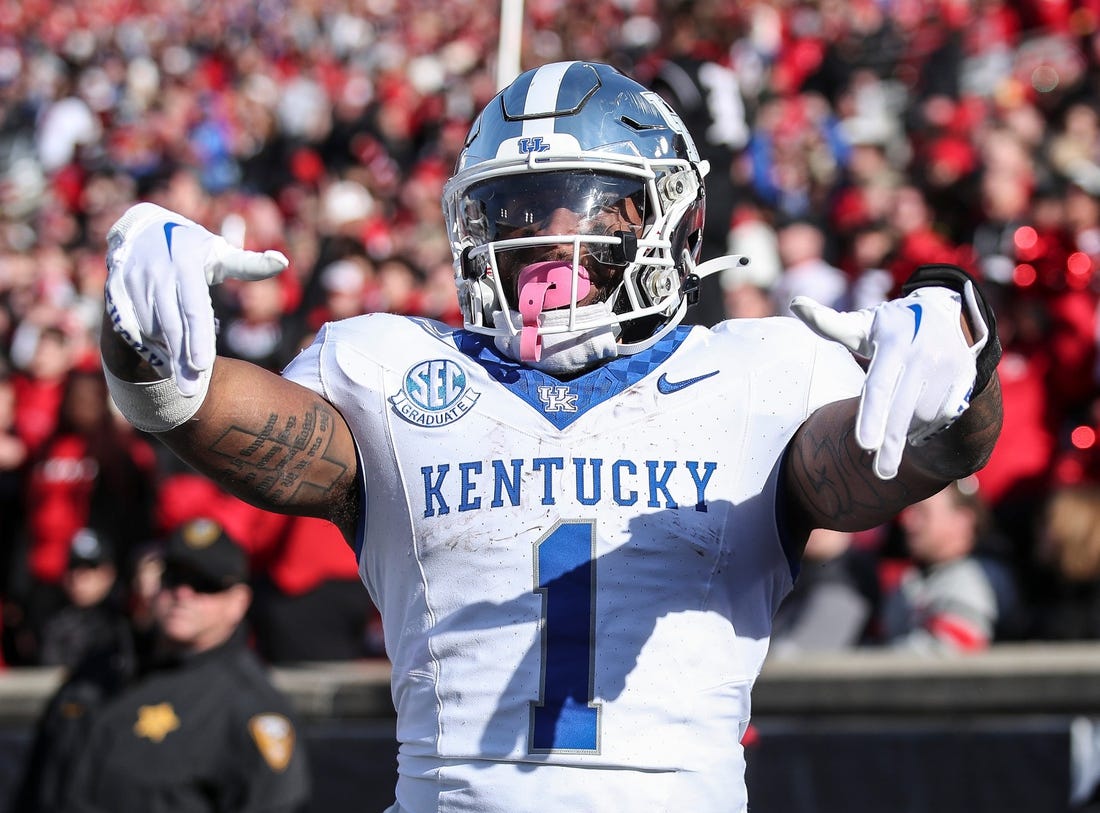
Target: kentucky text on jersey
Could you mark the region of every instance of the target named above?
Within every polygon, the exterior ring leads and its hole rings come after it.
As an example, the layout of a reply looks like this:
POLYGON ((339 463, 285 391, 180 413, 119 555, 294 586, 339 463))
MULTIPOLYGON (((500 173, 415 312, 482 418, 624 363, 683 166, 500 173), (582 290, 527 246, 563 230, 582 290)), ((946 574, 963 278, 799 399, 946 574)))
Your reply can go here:
POLYGON ((458 512, 517 505, 537 499, 542 505, 556 505, 559 499, 574 499, 579 505, 592 506, 608 500, 623 507, 642 503, 653 508, 678 508, 683 504, 703 513, 707 511, 706 489, 719 465, 715 462, 656 460, 636 461, 625 459, 610 461, 594 458, 537 457, 531 459, 493 460, 438 464, 421 468, 424 490, 424 517, 447 515, 455 506, 458 512), (564 475, 568 468, 572 476, 564 475))

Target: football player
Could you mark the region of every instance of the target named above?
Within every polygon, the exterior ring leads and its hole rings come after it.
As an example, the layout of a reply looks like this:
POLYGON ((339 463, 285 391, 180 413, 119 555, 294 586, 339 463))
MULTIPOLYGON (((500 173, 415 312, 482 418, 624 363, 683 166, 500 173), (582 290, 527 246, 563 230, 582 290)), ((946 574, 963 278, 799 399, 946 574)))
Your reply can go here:
POLYGON ((363 580, 383 616, 400 744, 395 813, 580 810, 745 811, 743 735, 750 716, 750 692, 767 653, 771 616, 792 585, 811 528, 865 529, 984 465, 1001 427, 998 349, 992 314, 967 274, 948 265, 920 269, 902 297, 861 312, 838 313, 807 299, 795 302, 796 318, 732 320, 708 329, 680 324, 701 277, 741 258, 697 263, 707 167, 677 116, 661 98, 605 64, 566 61, 527 71, 495 97, 474 122, 443 201, 465 326, 457 330, 423 319, 372 313, 331 324, 278 376, 237 360, 214 357, 215 330, 208 285, 275 274, 288 264, 281 254, 244 252, 177 214, 144 202, 129 210, 110 231, 103 354, 115 401, 129 419, 238 496, 267 509, 327 518, 339 526, 358 557, 363 580))

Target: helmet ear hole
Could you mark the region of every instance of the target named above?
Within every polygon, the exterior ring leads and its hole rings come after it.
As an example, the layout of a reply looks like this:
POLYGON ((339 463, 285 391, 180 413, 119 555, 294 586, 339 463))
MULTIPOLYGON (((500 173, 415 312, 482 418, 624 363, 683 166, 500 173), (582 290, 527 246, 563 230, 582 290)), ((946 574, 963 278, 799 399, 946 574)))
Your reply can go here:
POLYGON ((489 325, 493 324, 493 314, 496 307, 496 292, 492 283, 487 280, 487 268, 472 255, 472 247, 467 246, 462 250, 459 261, 458 281, 460 305, 468 322, 472 324, 489 325))
POLYGON ((472 246, 467 246, 462 249, 460 260, 460 270, 462 278, 468 280, 476 280, 484 276, 484 269, 482 269, 471 256, 472 246))
POLYGON ((493 286, 485 279, 477 280, 462 280, 459 285, 459 302, 465 319, 468 324, 480 326, 493 324, 493 315, 496 308, 496 295, 493 286))

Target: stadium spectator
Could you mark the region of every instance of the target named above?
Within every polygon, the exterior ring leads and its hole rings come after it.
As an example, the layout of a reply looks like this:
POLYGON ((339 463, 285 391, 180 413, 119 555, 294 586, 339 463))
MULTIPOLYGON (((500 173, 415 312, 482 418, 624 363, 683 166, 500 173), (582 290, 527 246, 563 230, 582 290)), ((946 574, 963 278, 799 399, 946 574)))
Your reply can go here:
MULTIPOLYGON (((377 287, 373 263, 365 257, 349 257, 332 263, 319 271, 320 286, 323 291, 323 301, 307 314, 306 327, 310 333, 314 333, 326 322, 349 317, 374 310, 373 303, 377 297, 373 290, 377 287)), ((450 285, 450 274, 447 281, 450 285)))
POLYGON ((893 287, 890 291, 891 296, 916 268, 924 264, 955 263, 961 261, 957 246, 939 230, 935 212, 930 209, 924 192, 916 184, 900 187, 891 197, 892 209, 888 221, 895 234, 896 242, 889 269, 893 278, 893 287))
MULTIPOLYGON (((977 474, 981 491, 991 507, 999 531, 1011 541, 1018 564, 1024 568, 1033 564, 1033 528, 1052 486, 1096 479, 1099 473, 1091 448, 1078 449, 1071 440, 1073 427, 1082 426, 1090 432, 1093 421, 1089 414, 1088 395, 1095 391, 1095 293, 1088 289, 1067 286, 1065 265, 1049 283, 1033 277, 1026 284, 988 285, 996 307, 1005 352, 1000 367, 1006 410, 1006 430, 985 469, 977 474)), ((1045 265, 1020 264, 1021 274, 1039 272, 1045 265)))
POLYGON ((809 220, 802 219, 784 223, 777 228, 778 249, 783 269, 772 288, 772 295, 777 304, 779 314, 791 316, 789 304, 796 296, 807 296, 841 311, 848 307, 849 289, 847 277, 842 271, 825 260, 826 248, 826 235, 820 226, 809 220))
POLYGON ((380 260, 377 265, 376 276, 378 283, 378 310, 390 313, 408 315, 420 315, 424 313, 423 286, 421 278, 413 264, 405 258, 394 256, 380 260))
POLYGON ((75 362, 71 339, 60 326, 39 327, 29 320, 19 323, 10 351, 16 361, 26 359, 16 369, 13 379, 16 398, 14 425, 17 435, 31 455, 37 455, 57 427, 67 376, 75 362))
POLYGON ((910 565, 901 575, 899 583, 884 594, 881 612, 881 634, 888 647, 926 653, 969 653, 985 650, 1018 612, 1018 594, 1014 573, 985 535, 988 531, 985 507, 971 480, 951 484, 936 494, 901 511, 898 519, 910 565))
POLYGON ((253 584, 255 598, 250 618, 257 651, 265 661, 274 664, 316 661, 352 660, 385 656, 378 613, 363 587, 356 558, 336 527, 327 521, 313 518, 293 517, 258 512, 252 556, 256 563, 253 584))
POLYGON ((723 318, 761 317, 777 315, 778 305, 773 291, 783 272, 778 238, 772 224, 768 222, 766 210, 751 201, 744 201, 735 210, 727 237, 728 253, 748 258, 746 264, 725 269, 718 277, 718 286, 721 292, 723 318))
MULTIPOLYGON (((88 527, 114 542, 116 567, 124 565, 133 548, 152 536, 151 514, 156 492, 156 454, 147 440, 121 421, 111 408, 105 382, 98 366, 87 366, 72 370, 65 381, 57 429, 46 442, 31 468, 26 493, 26 532, 23 579, 13 584, 10 600, 23 606, 23 623, 38 625, 62 603, 62 586, 71 543, 78 530, 88 527)), ((38 652, 21 648, 16 657, 32 664, 38 660, 38 652)), ((21 646, 33 639, 18 635, 21 646)))
POLYGON ((27 446, 15 431, 16 394, 14 385, 9 373, 0 361, 0 516, 4 516, 4 522, 0 524, 0 593, 6 592, 14 564, 13 557, 23 525, 25 506, 24 496, 25 472, 24 466, 28 459, 27 446))
POLYGON ((722 299, 725 318, 759 318, 777 315, 775 299, 768 287, 758 278, 750 274, 724 274, 722 280, 722 299))
POLYGON ((66 570, 61 583, 65 602, 41 621, 36 649, 38 665, 74 668, 89 654, 106 650, 117 651, 127 631, 127 619, 122 586, 112 544, 108 538, 88 528, 82 528, 73 536, 66 570))
POLYGON ((1100 487, 1092 483, 1060 487, 1052 492, 1036 525, 1037 540, 1035 556, 1038 573, 1031 583, 1032 591, 1028 594, 1032 637, 1044 640, 1100 640, 1100 487))
POLYGON ((243 624, 251 598, 245 552, 213 520, 197 519, 184 524, 166 541, 160 587, 152 603, 158 629, 154 648, 145 652, 133 646, 90 654, 55 694, 41 718, 32 752, 14 801, 14 809, 28 813, 98 811, 147 813, 153 810, 245 810, 260 813, 298 813, 306 809, 310 797, 308 763, 297 737, 288 701, 273 687, 258 660, 245 644, 243 624))
POLYGON ((876 552, 859 547, 854 533, 816 529, 810 534, 794 588, 781 605, 775 617, 770 654, 779 657, 845 650, 867 642, 873 622, 877 619, 879 595, 876 552))
POLYGON ((232 286, 228 293, 232 298, 233 312, 222 317, 218 343, 220 352, 228 356, 246 360, 273 371, 281 369, 297 350, 297 336, 287 333, 291 325, 286 317, 291 311, 285 284, 278 278, 271 278, 258 285, 232 286))
MULTIPOLYGON (((747 146, 751 134, 738 75, 726 61, 723 45, 733 32, 735 20, 716 4, 704 9, 690 2, 671 3, 652 56, 641 56, 638 67, 638 78, 665 98, 678 112, 690 132, 696 134, 701 157, 709 161, 715 170, 708 180, 709 205, 703 231, 701 256, 704 260, 725 254, 730 215, 737 203, 738 191, 731 170, 736 156, 747 146)), ((713 322, 722 318, 718 279, 704 279, 700 306, 689 317, 702 323, 713 322)))
POLYGON ((158 527, 173 530, 198 517, 216 519, 239 543, 248 555, 253 600, 248 623, 254 647, 266 663, 283 664, 294 662, 350 660, 384 655, 376 611, 360 580, 356 558, 335 527, 322 520, 287 516, 261 510, 237 499, 207 479, 191 473, 178 473, 164 481, 159 494, 156 520, 158 527))

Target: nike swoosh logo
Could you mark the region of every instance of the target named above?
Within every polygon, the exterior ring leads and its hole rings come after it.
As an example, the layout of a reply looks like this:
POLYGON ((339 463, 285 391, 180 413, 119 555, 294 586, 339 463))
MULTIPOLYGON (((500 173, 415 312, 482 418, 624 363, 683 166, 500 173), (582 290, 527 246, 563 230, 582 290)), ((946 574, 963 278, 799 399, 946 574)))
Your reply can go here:
POLYGON ((687 379, 680 381, 669 381, 666 374, 662 374, 657 381, 657 387, 659 392, 666 395, 674 393, 684 389, 718 374, 718 369, 709 373, 687 379))
POLYGON ((173 222, 166 222, 163 227, 164 232, 169 254, 169 258, 172 259, 172 233, 174 229, 183 225, 184 224, 173 222))
POLYGON ((920 327, 922 316, 922 307, 918 304, 912 304, 907 307, 914 313, 915 321, 913 335, 913 339, 915 339, 920 327))

